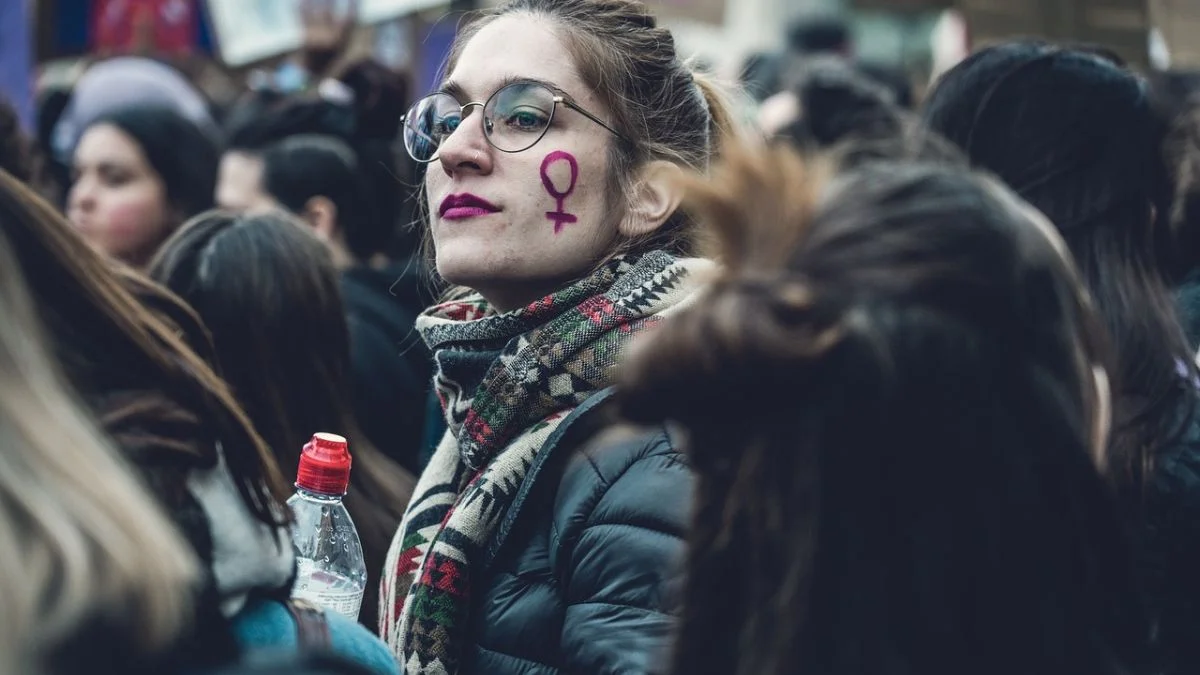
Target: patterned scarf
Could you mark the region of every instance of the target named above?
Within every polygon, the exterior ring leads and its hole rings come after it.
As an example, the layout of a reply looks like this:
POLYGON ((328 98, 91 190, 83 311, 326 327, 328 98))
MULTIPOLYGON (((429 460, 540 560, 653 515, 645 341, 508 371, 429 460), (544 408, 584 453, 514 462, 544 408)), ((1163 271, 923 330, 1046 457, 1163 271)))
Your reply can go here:
POLYGON ((473 296, 431 308, 418 320, 417 328, 436 356, 437 372, 435 383, 449 427, 419 483, 389 552, 381 588, 380 632, 409 674, 455 673, 465 648, 472 584, 478 582, 483 555, 543 444, 570 412, 592 394, 610 385, 618 358, 633 336, 684 304, 693 286, 686 278, 706 262, 674 259, 663 251, 615 259, 589 277, 521 309, 503 314, 493 313, 481 297, 473 296))

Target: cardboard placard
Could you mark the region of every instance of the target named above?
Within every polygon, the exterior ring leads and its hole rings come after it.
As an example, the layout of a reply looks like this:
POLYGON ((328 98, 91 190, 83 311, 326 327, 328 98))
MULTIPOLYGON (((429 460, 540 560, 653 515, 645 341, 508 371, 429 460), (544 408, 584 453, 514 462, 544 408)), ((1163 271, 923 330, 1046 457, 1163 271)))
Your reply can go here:
MULTIPOLYGON (((304 38, 297 0, 207 0, 208 14, 218 51, 224 64, 237 67, 300 49, 304 38)), ((360 27, 373 25, 427 9, 446 6, 448 0, 357 0, 357 22, 360 27)), ((325 0, 341 11, 347 11, 352 0, 325 0)))
POLYGON ((303 31, 295 0, 256 0, 248 3, 243 0, 208 0, 208 14, 217 47, 222 61, 229 66, 238 67, 296 50, 302 45, 303 31))

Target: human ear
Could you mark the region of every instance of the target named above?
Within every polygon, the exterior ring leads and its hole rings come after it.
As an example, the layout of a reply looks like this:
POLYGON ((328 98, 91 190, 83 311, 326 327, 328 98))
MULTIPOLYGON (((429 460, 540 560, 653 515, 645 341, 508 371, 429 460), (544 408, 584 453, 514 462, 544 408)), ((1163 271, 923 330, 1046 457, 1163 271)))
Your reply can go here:
POLYGON ((683 196, 677 177, 684 171, 679 165, 663 160, 648 162, 640 171, 631 196, 631 201, 625 217, 619 227, 620 234, 628 238, 634 238, 648 234, 658 229, 677 211, 683 196))
POLYGON ((303 219, 311 225, 318 237, 324 241, 334 241, 336 236, 338 227, 337 218, 337 208, 331 200, 323 196, 317 196, 309 199, 305 204, 302 215, 303 219))

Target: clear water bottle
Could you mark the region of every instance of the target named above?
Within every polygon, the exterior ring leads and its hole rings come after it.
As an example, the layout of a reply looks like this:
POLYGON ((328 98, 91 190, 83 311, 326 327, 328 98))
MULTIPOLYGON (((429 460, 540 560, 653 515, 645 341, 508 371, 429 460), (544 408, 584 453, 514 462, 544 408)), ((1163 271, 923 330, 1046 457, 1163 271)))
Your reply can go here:
POLYGON ((288 502, 294 517, 292 532, 298 567, 297 580, 292 594, 293 598, 309 601, 354 620, 358 618, 367 582, 367 574, 359 535, 342 501, 349 483, 351 460, 346 439, 335 434, 317 433, 302 450, 296 484, 297 492, 288 502))

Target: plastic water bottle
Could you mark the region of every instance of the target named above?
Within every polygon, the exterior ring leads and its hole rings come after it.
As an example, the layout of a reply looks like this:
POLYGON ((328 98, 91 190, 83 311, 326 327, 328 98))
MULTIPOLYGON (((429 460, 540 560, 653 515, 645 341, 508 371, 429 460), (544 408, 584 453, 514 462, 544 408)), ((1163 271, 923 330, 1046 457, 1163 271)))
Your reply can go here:
POLYGON ((292 533, 299 571, 291 597, 311 602, 355 620, 358 618, 367 582, 367 574, 359 535, 342 501, 349 483, 351 460, 346 439, 335 434, 317 433, 302 450, 296 484, 297 492, 288 502, 294 517, 292 533))

